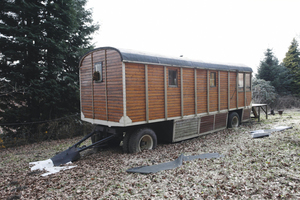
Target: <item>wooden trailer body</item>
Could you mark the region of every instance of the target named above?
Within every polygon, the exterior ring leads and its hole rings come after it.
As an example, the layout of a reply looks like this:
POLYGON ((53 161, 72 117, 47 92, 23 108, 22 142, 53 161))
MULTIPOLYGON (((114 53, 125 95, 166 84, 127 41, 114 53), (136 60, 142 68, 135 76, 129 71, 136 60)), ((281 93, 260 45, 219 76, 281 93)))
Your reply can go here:
POLYGON ((149 127, 154 130, 158 138, 163 138, 171 142, 180 141, 226 128, 230 114, 235 111, 241 123, 250 119, 251 103, 251 83, 252 69, 245 66, 217 64, 187 60, 180 58, 171 58, 118 49, 110 47, 101 47, 93 50, 85 54, 80 61, 80 83, 81 105, 81 116, 82 120, 99 125, 102 131, 114 133, 132 131, 136 128, 149 127))

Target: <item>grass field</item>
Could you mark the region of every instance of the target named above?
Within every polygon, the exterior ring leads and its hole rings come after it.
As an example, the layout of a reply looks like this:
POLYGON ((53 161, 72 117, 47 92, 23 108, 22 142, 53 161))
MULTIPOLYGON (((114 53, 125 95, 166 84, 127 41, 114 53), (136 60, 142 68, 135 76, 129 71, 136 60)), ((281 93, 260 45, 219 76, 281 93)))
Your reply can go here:
POLYGON ((282 116, 269 116, 268 121, 262 117, 260 124, 254 121, 242 125, 237 129, 229 129, 175 144, 159 144, 155 150, 132 154, 123 154, 120 147, 108 148, 96 153, 90 151, 84 152, 82 158, 73 164, 78 167, 41 178, 42 171, 30 171, 29 162, 48 159, 54 156, 57 152, 65 150, 81 138, 77 138, 55 141, 48 141, 37 144, 33 144, 15 148, 4 149, 0 150, 0 198, 5 199, 144 199, 249 199, 300 199, 300 110, 293 110, 285 110, 282 116), (126 170, 133 167, 156 164, 175 160, 182 152, 186 155, 195 155, 205 153, 221 153, 224 158, 214 159, 196 160, 185 162, 178 168, 147 175, 127 173, 126 170), (293 129, 272 133, 270 137, 258 139, 252 139, 249 133, 253 130, 270 129, 275 126, 292 126, 293 129))

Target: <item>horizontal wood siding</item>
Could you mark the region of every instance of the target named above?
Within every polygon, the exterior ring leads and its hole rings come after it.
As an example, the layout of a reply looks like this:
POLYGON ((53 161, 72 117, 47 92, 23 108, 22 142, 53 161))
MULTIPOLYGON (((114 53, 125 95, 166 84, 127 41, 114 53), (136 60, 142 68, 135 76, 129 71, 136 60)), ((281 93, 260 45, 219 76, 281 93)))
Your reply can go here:
POLYGON ((220 74, 220 110, 228 109, 228 72, 221 71, 220 74))
POLYGON ((231 110, 233 108, 237 108, 237 97, 236 82, 236 73, 234 72, 230 72, 230 106, 231 110))
POLYGON ((148 65, 148 92, 149 112, 149 120, 162 119, 165 117, 164 102, 164 70, 163 66, 160 66, 148 65))
POLYGON ((216 74, 216 86, 212 87, 209 88, 209 112, 213 112, 218 110, 218 83, 219 85, 218 80, 218 72, 216 71, 209 71, 209 76, 211 72, 215 72, 216 74))
POLYGON ((201 117, 200 129, 200 133, 204 133, 210 131, 214 130, 213 129, 214 121, 214 115, 210 115, 210 116, 201 117))
POLYGON ((91 55, 89 55, 85 57, 81 64, 80 71, 80 78, 81 92, 80 90, 81 96, 81 110, 85 117, 87 118, 91 118, 93 117, 92 104, 92 80, 91 82, 92 76, 92 69, 91 65, 92 65, 91 55))
POLYGON ((183 95, 184 111, 184 115, 191 115, 195 114, 195 86, 194 69, 188 68, 183 68, 183 95))
POLYGON ((246 91, 246 106, 250 106, 252 99, 252 92, 250 91, 246 91))
POLYGON ((197 113, 203 113, 207 112, 207 72, 206 70, 198 69, 197 70, 197 113))
POLYGON ((243 117, 242 120, 246 120, 250 119, 250 117, 251 109, 244 109, 243 117))
POLYGON ((107 50, 107 94, 108 116, 108 121, 119 122, 119 121, 123 115, 123 92, 122 87, 123 89, 122 80, 122 64, 121 59, 119 53, 113 50, 107 50))
MULTIPOLYGON (((95 119, 104 120, 108 120, 107 116, 106 115, 106 110, 105 83, 106 79, 105 74, 106 67, 105 69, 105 50, 100 50, 102 51, 97 51, 93 53, 92 52, 93 60, 93 64, 90 66, 94 73, 94 64, 98 62, 103 62, 102 68, 103 76, 103 81, 101 82, 97 82, 90 80, 91 81, 92 81, 94 89, 94 117, 95 119)), ((92 77, 92 73, 91 72, 90 77, 92 77)))
POLYGON ((122 80, 122 64, 120 56, 118 52, 113 50, 106 50, 102 49, 97 51, 91 52, 90 55, 86 56, 83 60, 80 68, 81 98, 82 111, 86 119, 87 118, 116 122, 120 122, 119 121, 123 115, 123 103, 122 80), (102 82, 93 81, 92 78, 94 70, 94 64, 102 61, 102 82))
POLYGON ((176 67, 167 67, 167 102, 168 118, 181 116, 181 79, 180 68, 176 67), (169 69, 173 70, 177 70, 177 79, 178 79, 177 83, 178 83, 177 87, 173 87, 169 86, 168 78, 169 76, 169 69))
POLYGON ((127 115, 132 121, 133 122, 146 121, 146 112, 145 85, 145 66, 142 64, 128 63, 127 62, 125 66, 126 74, 126 101, 127 115))
POLYGON ((238 105, 239 107, 243 107, 245 103, 244 101, 245 99, 245 95, 244 91, 242 92, 238 92, 239 95, 238 100, 238 105))
POLYGON ((215 129, 218 129, 226 127, 227 114, 229 113, 219 113, 221 114, 216 114, 215 119, 215 129))

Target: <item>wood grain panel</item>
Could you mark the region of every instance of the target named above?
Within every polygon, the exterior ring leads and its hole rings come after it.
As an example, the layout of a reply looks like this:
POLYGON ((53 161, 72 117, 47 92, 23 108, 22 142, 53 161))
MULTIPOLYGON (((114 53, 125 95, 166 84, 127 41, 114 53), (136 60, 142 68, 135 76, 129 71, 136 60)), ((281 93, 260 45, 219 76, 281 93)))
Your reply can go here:
POLYGON ((218 72, 216 71, 209 71, 209 73, 214 72, 216 73, 216 86, 214 87, 210 87, 209 92, 209 111, 212 112, 217 111, 218 109, 218 83, 219 85, 218 80, 218 72))
POLYGON ((133 122, 145 121, 146 119, 146 114, 145 93, 145 66, 142 64, 126 63, 125 69, 126 71, 126 99, 127 115, 132 121, 133 122))
POLYGON ((167 104, 168 114, 168 118, 173 117, 177 117, 181 116, 181 79, 180 68, 171 67, 167 67, 167 104), (177 70, 178 86, 176 87, 172 87, 168 86, 168 77, 169 69, 173 70, 177 70))
POLYGON ((251 109, 244 109, 243 115, 243 119, 241 120, 246 120, 250 119, 251 109))
POLYGON ((239 97, 238 98, 238 105, 239 107, 243 107, 245 103, 244 104, 245 96, 244 92, 238 92, 239 97))
POLYGON ((227 126, 226 122, 228 113, 219 113, 221 114, 216 114, 215 119, 215 129, 218 129, 223 128, 227 126))
POLYGON ((237 107, 236 96, 237 98, 236 82, 236 72, 230 72, 230 108, 235 108, 237 107))
POLYGON ((121 58, 119 54, 119 53, 114 50, 107 50, 106 54, 107 60, 106 58, 107 70, 107 96, 108 116, 108 120, 111 121, 115 122, 119 122, 119 121, 123 115, 123 95, 122 74, 122 65, 121 58))
POLYGON ((214 119, 214 115, 210 115, 210 116, 201 117, 200 132, 201 133, 203 133, 213 130, 214 119))
POLYGON ((160 66, 148 65, 148 96, 149 116, 149 120, 160 119, 164 118, 165 116, 164 103, 164 70, 163 66, 160 66))
POLYGON ((190 115, 195 114, 195 86, 194 69, 187 68, 183 68, 183 99, 184 111, 184 115, 190 115))
POLYGON ((251 91, 247 91, 246 94, 246 106, 250 106, 252 99, 252 92, 251 91))
POLYGON ((223 110, 228 108, 228 72, 221 71, 220 74, 220 83, 221 81, 220 86, 220 110, 223 110))
POLYGON ((91 55, 87 55, 83 60, 80 67, 80 78, 81 92, 80 90, 81 98, 81 110, 86 118, 91 118, 93 117, 92 106, 92 84, 91 80, 92 68, 92 64, 91 55))
POLYGON ((198 69, 197 70, 197 113, 203 113, 207 112, 207 72, 206 70, 198 69))

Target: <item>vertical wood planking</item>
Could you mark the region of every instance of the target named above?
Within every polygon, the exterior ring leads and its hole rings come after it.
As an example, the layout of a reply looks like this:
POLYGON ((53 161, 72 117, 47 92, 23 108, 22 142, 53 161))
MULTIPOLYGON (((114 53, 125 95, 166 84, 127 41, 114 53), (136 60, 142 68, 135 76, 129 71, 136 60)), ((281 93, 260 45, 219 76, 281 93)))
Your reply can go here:
POLYGON ((221 108, 220 101, 220 71, 218 71, 218 112, 220 112, 220 106, 221 108))
POLYGON ((229 108, 228 105, 229 107, 228 100, 228 89, 229 91, 228 84, 228 72, 224 71, 220 71, 220 80, 219 78, 220 84, 220 110, 225 110, 229 108))
POLYGON ((234 72, 230 72, 230 109, 236 108, 237 104, 237 89, 236 84, 237 86, 236 81, 236 73, 234 72))
POLYGON ((230 108, 230 94, 231 96, 230 91, 230 73, 228 70, 227 74, 228 72, 228 82, 227 80, 228 84, 228 89, 227 87, 228 93, 228 111, 230 108))
MULTIPOLYGON (((169 69, 171 70, 175 70, 177 71, 178 85, 176 86, 167 86, 167 110, 168 118, 175 117, 180 117, 181 115, 181 76, 181 72, 180 68, 176 67, 167 67, 167 74, 168 74, 169 73, 169 69)), ((167 75, 166 79, 169 76, 167 75)))

